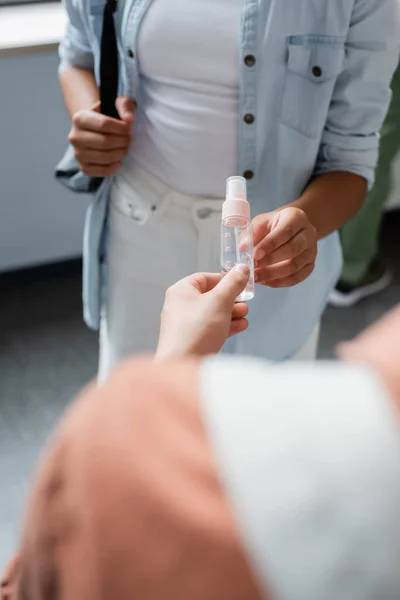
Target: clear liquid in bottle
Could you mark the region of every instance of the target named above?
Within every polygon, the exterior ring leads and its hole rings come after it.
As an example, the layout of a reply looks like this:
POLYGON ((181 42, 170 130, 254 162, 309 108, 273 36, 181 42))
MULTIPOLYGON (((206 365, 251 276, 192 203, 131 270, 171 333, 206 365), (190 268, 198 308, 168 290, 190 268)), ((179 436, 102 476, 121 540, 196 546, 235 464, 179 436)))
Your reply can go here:
POLYGON ((221 235, 221 272, 223 276, 238 264, 246 264, 250 269, 250 277, 247 285, 245 289, 236 300, 236 302, 246 302, 250 300, 254 297, 254 271, 253 248, 253 234, 250 213, 250 207, 246 197, 246 180, 241 177, 233 177, 228 179, 226 200, 223 205, 221 235))

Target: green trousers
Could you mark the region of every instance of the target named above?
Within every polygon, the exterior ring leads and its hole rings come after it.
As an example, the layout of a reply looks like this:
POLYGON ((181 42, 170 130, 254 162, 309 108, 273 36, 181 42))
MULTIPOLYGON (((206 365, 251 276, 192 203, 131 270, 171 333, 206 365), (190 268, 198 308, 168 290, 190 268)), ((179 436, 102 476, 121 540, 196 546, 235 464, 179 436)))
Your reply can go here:
POLYGON ((344 266, 341 279, 350 284, 357 284, 366 273, 371 262, 377 255, 379 251, 379 242, 380 230, 383 208, 390 194, 392 185, 392 175, 391 171, 393 160, 400 149, 400 66, 394 76, 392 83, 392 90, 393 94, 391 104, 381 133, 380 154, 376 174, 375 184, 372 190, 368 193, 365 203, 357 215, 340 230, 341 241, 344 258, 344 266))

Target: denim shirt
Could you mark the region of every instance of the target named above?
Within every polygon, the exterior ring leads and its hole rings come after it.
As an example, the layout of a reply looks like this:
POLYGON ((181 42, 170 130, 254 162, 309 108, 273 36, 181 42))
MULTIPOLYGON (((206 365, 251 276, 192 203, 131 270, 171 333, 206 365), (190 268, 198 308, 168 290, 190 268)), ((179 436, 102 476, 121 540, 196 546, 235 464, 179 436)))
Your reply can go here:
MULTIPOLYGON (((363 176, 372 186, 378 153, 379 133, 390 99, 390 79, 398 63, 400 47, 399 4, 396 0, 243 0, 240 51, 240 80, 238 173, 246 175, 253 216, 273 210, 297 199, 313 176, 332 171, 347 171, 363 176), (256 117, 250 124, 243 118, 248 112, 256 117)), ((263 311, 266 319, 257 319, 257 332, 250 330, 235 341, 237 351, 282 360, 294 354, 305 341, 325 307, 327 296, 340 275, 341 255, 338 237, 335 233, 319 242, 318 255, 314 272, 306 281, 294 287, 277 290, 259 286, 251 307, 252 311, 263 311)), ((94 329, 99 325, 105 280, 102 264, 107 226, 107 204, 111 180, 106 180, 94 199, 86 219, 84 246, 84 294, 85 321, 94 329)), ((60 46, 61 70, 71 66, 92 69, 99 80, 100 41, 104 0, 64 0, 69 18, 66 34, 60 46)), ((151 0, 121 0, 115 17, 120 55, 120 93, 140 102, 141 89, 137 51, 138 31, 151 0)))

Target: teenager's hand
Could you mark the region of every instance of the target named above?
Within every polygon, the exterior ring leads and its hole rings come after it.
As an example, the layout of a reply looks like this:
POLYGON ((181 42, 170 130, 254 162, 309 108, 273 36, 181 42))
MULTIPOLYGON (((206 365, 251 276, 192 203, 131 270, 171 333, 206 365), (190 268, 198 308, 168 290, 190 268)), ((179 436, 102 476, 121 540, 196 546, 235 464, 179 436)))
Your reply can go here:
POLYGON ((304 211, 295 207, 287 207, 278 211, 262 214, 253 219, 254 240, 255 276, 255 282, 274 288, 291 287, 303 281, 313 272, 317 253, 317 232, 304 211))
POLYGON ((173 285, 167 292, 164 307, 162 313, 159 343, 156 358, 169 358, 190 355, 202 356, 218 353, 228 337, 246 331, 248 324, 246 317, 248 313, 247 304, 234 302, 245 288, 249 279, 250 271, 246 265, 239 265, 233 269, 222 278, 217 274, 211 274, 199 273, 186 278, 173 285))
POLYGON ((132 124, 134 117, 135 106, 133 101, 126 97, 119 97, 115 103, 121 120, 105 116, 100 113, 100 103, 98 102, 89 110, 82 110, 75 113, 72 119, 72 127, 68 139, 74 148, 76 157, 79 163, 80 169, 86 174, 93 177, 105 177, 113 174, 119 169, 122 160, 128 152, 132 139, 132 124))

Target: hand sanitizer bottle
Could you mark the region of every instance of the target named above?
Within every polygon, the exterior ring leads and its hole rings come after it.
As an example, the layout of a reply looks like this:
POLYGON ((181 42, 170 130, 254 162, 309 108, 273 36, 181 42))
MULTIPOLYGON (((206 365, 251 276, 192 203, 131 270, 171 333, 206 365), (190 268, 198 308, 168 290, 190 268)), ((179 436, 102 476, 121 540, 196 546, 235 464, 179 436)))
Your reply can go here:
POLYGON ((227 179, 226 198, 222 208, 221 253, 221 271, 223 275, 230 271, 236 264, 245 264, 250 267, 251 272, 248 284, 245 289, 236 300, 236 302, 246 302, 254 297, 254 271, 253 248, 253 233, 251 221, 250 205, 247 199, 246 180, 242 177, 236 176, 227 179))

